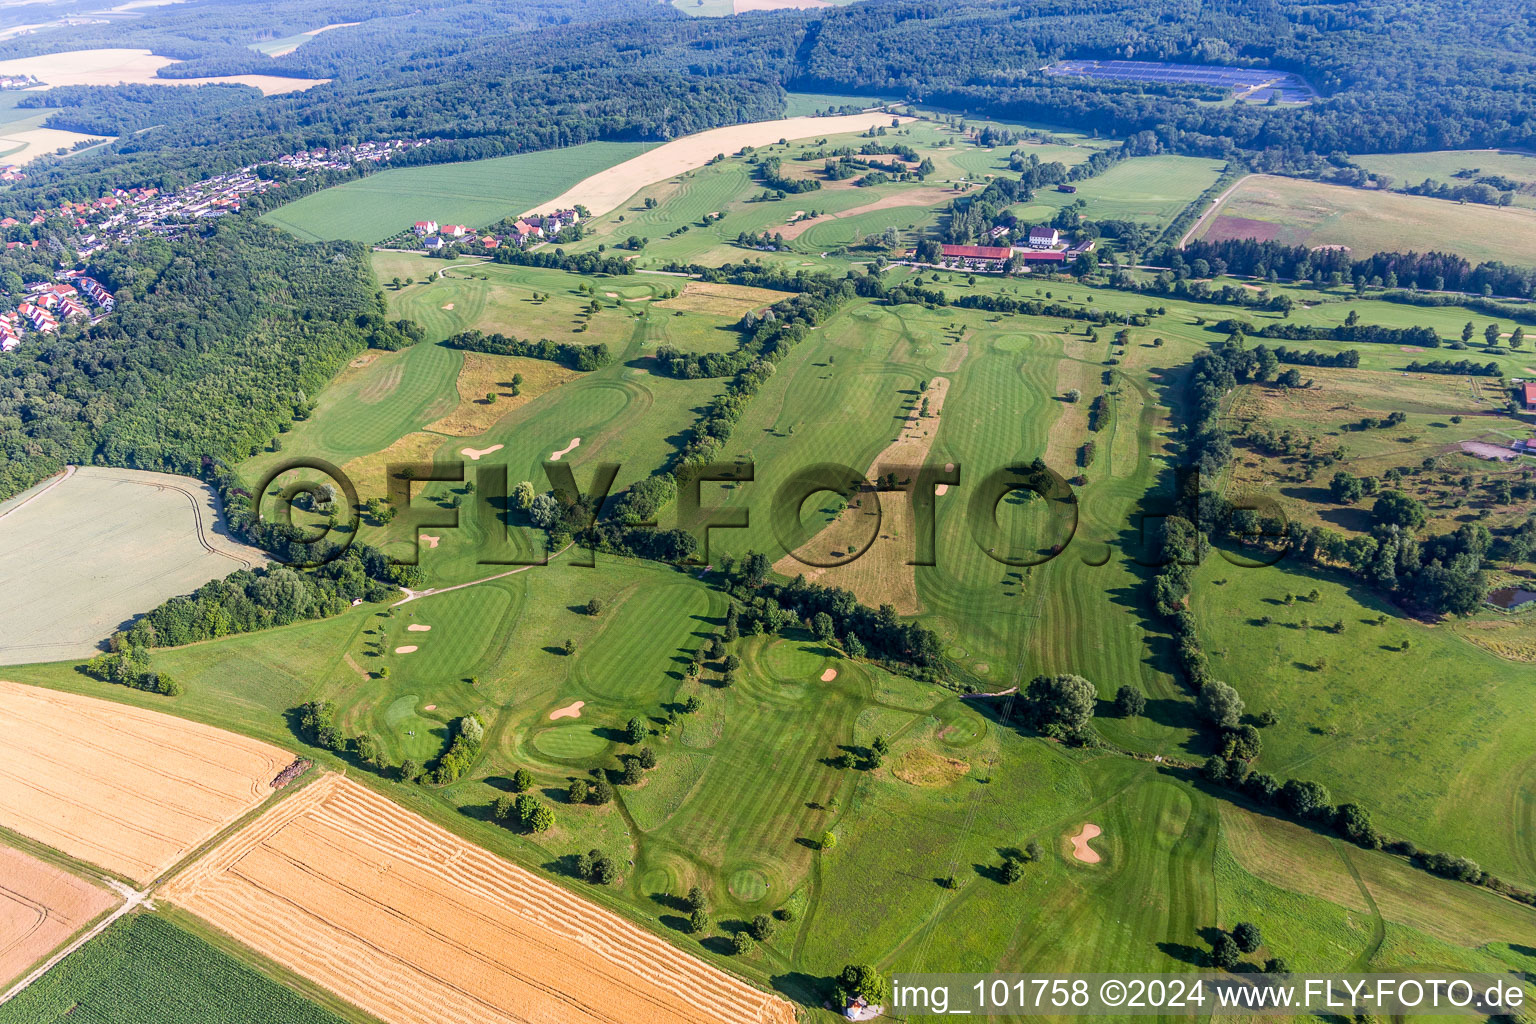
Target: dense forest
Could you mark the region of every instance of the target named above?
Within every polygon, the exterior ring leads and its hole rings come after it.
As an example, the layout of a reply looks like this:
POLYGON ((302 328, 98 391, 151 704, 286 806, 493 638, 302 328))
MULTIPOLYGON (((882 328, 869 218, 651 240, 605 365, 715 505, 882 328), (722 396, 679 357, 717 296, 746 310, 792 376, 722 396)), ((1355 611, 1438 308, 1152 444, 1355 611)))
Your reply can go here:
POLYGON ((364 251, 353 243, 306 244, 276 230, 243 218, 225 218, 205 236, 180 241, 146 238, 131 247, 99 254, 91 271, 118 295, 118 311, 97 325, 72 326, 0 359, 0 498, 8 497, 71 463, 113 465, 200 475, 207 459, 245 458, 307 412, 312 398, 364 346, 395 347, 410 339, 400 325, 386 320, 364 251))
POLYGON ((331 79, 310 90, 266 98, 233 88, 152 99, 138 87, 53 91, 29 102, 63 103, 54 124, 141 132, 68 162, 46 157, 0 205, 28 209, 39 200, 99 195, 103 185, 173 184, 300 148, 386 137, 430 137, 441 141, 411 154, 410 161, 461 160, 605 139, 665 139, 719 125, 777 116, 785 87, 916 100, 971 114, 1057 124, 1123 137, 1149 131, 1161 150, 1226 157, 1244 154, 1255 168, 1349 168, 1344 153, 1536 144, 1536 31, 1518 9, 1489 0, 1464 0, 1449 18, 1444 5, 1410 1, 1341 5, 1306 0, 1218 1, 1193 8, 1172 0, 1098 0, 1090 5, 1012 0, 868 0, 851 6, 761 13, 728 19, 689 19, 669 5, 631 0, 489 2, 439 0, 425 17, 418 6, 394 1, 372 6, 363 22, 322 33, 282 57, 269 58, 247 45, 359 16, 356 7, 322 0, 281 0, 254 8, 228 0, 191 0, 126 21, 38 32, 0 43, 0 58, 100 45, 141 46, 184 61, 162 71, 163 78, 255 72, 331 79), (1039 69, 1063 57, 1128 58, 1273 67, 1303 75, 1321 94, 1311 105, 1210 104, 1209 88, 1044 76, 1039 69))

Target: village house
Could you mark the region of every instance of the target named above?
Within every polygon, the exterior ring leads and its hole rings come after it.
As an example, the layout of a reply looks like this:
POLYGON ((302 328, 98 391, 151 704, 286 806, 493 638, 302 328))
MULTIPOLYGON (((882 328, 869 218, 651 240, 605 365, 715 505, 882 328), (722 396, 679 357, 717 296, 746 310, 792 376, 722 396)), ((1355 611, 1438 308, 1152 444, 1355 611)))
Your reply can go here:
POLYGON ((415 222, 413 226, 413 232, 419 237, 425 238, 436 234, 438 230, 437 222, 429 220, 415 222))
POLYGON ((431 235, 423 239, 423 247, 431 251, 435 251, 441 249, 444 244, 442 239, 435 235, 431 235))
POLYGON ((1536 411, 1536 382, 1525 382, 1522 387, 1521 392, 1522 406, 1528 411, 1536 411))
POLYGON ((1033 249, 1047 249, 1054 248, 1059 242, 1059 232, 1054 228, 1043 226, 1036 226, 1031 228, 1028 237, 1028 246, 1033 249))
POLYGON ((469 233, 469 229, 464 225, 443 225, 438 233, 443 236, 456 239, 461 238, 469 233))

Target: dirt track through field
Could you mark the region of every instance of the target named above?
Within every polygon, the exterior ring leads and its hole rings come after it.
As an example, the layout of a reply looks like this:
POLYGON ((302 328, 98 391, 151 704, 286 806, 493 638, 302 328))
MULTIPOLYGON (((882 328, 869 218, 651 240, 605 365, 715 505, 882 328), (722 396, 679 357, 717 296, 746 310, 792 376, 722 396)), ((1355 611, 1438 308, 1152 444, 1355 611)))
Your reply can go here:
POLYGON ((294 757, 276 747, 200 724, 117 703, 0 681, 0 825, 80 859, 143 883, 152 880, 272 793, 270 782, 294 757))
POLYGON ((95 917, 110 908, 114 902, 113 894, 67 872, 14 849, 0 848, 0 987, 4 985, 34 963, 40 960, 95 917))
POLYGON ((330 775, 264 815, 158 892, 227 933, 385 1021, 412 1024, 689 1024, 706 1020, 738 1024, 794 1024, 790 1003, 754 989, 529 871, 503 861, 340 775, 330 775))

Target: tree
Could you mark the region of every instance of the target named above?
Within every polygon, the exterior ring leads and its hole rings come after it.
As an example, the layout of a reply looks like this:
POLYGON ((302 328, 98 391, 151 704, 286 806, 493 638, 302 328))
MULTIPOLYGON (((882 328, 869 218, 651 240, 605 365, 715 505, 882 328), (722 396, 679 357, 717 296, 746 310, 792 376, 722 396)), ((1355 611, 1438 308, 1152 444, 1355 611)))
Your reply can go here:
POLYGON ((1427 520, 1427 511, 1421 502, 1399 490, 1388 490, 1379 495, 1373 507, 1373 517, 1379 525, 1398 526, 1408 530, 1415 530, 1423 526, 1427 520))
POLYGON ((1299 818, 1305 819, 1314 818, 1331 810, 1330 795, 1327 789, 1319 783, 1292 779, 1286 782, 1279 793, 1281 803, 1286 809, 1299 818))
POLYGON ((397 775, 400 780, 406 782, 414 782, 420 777, 422 770, 421 766, 415 759, 407 758, 402 761, 397 770, 397 775))
POLYGON ((1264 965, 1264 972, 1271 974, 1288 974, 1290 970, 1288 963, 1282 957, 1274 957, 1267 959, 1264 965))
POLYGON ((837 844, 837 837, 835 833, 829 830, 823 833, 819 843, 819 849, 824 852, 835 848, 837 844))
POLYGON ((1231 971, 1240 963, 1240 950, 1232 937, 1226 933, 1222 933, 1213 941, 1211 957, 1214 965, 1224 971, 1231 971))
POLYGON ((598 778, 590 787, 587 798, 588 803, 595 805, 603 805, 609 803, 613 798, 613 790, 611 784, 604 778, 598 778))
POLYGON ((1484 334, 1486 342, 1489 347, 1497 347, 1501 334, 1498 323, 1490 323, 1485 330, 1484 334))
POLYGON ((363 734, 354 738, 353 743, 354 752, 361 761, 370 766, 377 766, 380 759, 380 748, 377 738, 370 734, 363 734))
POLYGON ((515 793, 524 793, 533 788, 534 779, 530 771, 525 768, 518 768, 511 777, 511 787, 515 793))
POLYGON ((738 931, 732 937, 731 942, 732 950, 735 955, 745 955, 751 952, 755 947, 754 939, 745 931, 738 931))
POLYGON ((657 763, 657 759, 655 754, 651 747, 647 746, 641 748, 636 759, 645 770, 649 770, 655 768, 657 763))
POLYGON ((683 710, 688 714, 696 713, 702 709, 702 701, 696 696, 689 696, 683 704, 683 710))
POLYGON ((524 821, 525 828, 534 833, 541 833, 546 831, 554 825, 555 817, 553 810, 546 804, 538 801, 536 805, 531 809, 524 821))
POLYGON ((866 964, 847 964, 837 977, 838 1000, 845 1006, 857 999, 861 998, 871 1005, 881 1005, 887 1000, 889 991, 887 978, 872 965, 866 964))
POLYGON ((708 927, 709 923, 709 919, 703 908, 698 908, 692 912, 689 919, 690 931, 695 934, 699 934, 705 931, 708 927))
POLYGON ((1025 694, 1027 713, 1035 727, 1045 731, 1057 730, 1073 736, 1087 728, 1092 719, 1097 699, 1097 690, 1091 682, 1076 674, 1038 675, 1028 686, 1025 694))
POLYGON ((578 778, 570 782, 567 793, 568 802, 573 805, 585 803, 589 796, 590 787, 586 781, 578 778))
POLYGON ((772 936, 775 927, 773 919, 768 914, 757 914, 749 926, 749 931, 753 938, 761 942, 767 942, 772 936))
POLYGON ((525 480, 515 486, 510 496, 511 502, 514 508, 521 512, 528 512, 533 504, 537 495, 533 483, 525 480))
POLYGON ((585 608, 586 614, 590 616, 596 616, 600 614, 602 610, 602 603, 598 598, 594 597, 587 602, 585 608))
POLYGON ((622 776, 621 780, 623 784, 631 786, 639 784, 644 779, 644 769, 638 757, 626 757, 623 762, 622 776))
POLYGON ((1001 876, 1004 884, 1012 884, 1023 878, 1023 868, 1021 862, 1013 857, 1004 861, 1001 871, 1001 876))
POLYGON ((813 634, 819 642, 828 642, 834 639, 835 633, 831 616, 824 611, 816 613, 812 620, 811 626, 813 634))
POLYGON ((1475 333, 1475 328, 1473 322, 1469 321, 1465 323, 1461 333, 1461 339, 1463 343, 1470 342, 1475 333))
POLYGON ((1241 922, 1233 928, 1232 937, 1237 947, 1241 952, 1250 954, 1256 951, 1262 944, 1262 936, 1259 927, 1250 922, 1241 922))
POLYGON ((1334 502, 1341 504, 1354 504, 1363 495, 1364 487, 1360 479, 1352 474, 1342 471, 1335 474, 1330 483, 1330 494, 1334 502))
POLYGON ((573 639, 567 638, 561 646, 561 649, 564 655, 569 656, 574 654, 576 650, 576 646, 573 639))
POLYGON ((1144 713, 1147 703, 1146 697, 1138 688, 1128 685, 1123 685, 1118 689, 1115 701, 1115 707, 1117 714, 1121 717, 1134 717, 1144 713))
POLYGON ((706 905, 706 898, 704 892, 700 886, 694 885, 689 890, 684 898, 684 902, 688 909, 692 911, 698 911, 703 909, 706 905))
POLYGON ((637 744, 643 741, 649 731, 643 719, 637 716, 631 718, 627 724, 625 734, 625 741, 630 744, 637 744))
POLYGON ((1222 728, 1233 728, 1239 723, 1245 704, 1235 689, 1228 684, 1219 680, 1211 680, 1202 687, 1197 702, 1197 708, 1201 715, 1222 728))

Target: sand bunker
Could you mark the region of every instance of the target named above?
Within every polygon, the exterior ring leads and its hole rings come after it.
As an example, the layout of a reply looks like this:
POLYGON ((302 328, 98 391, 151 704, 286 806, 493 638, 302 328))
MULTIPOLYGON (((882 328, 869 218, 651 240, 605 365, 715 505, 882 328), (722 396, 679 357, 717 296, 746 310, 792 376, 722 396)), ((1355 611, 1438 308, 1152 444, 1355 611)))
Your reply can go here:
POLYGON ((419 540, 424 543, 430 548, 437 548, 441 538, 437 536, 427 535, 420 535, 419 540))
POLYGON ((822 682, 829 682, 835 680, 839 672, 834 668, 827 668, 822 674, 820 678, 822 682))
POLYGON ((781 138, 789 140, 865 131, 872 127, 888 126, 894 118, 891 114, 872 112, 829 117, 799 117, 727 126, 676 139, 584 179, 558 197, 524 212, 524 216, 554 209, 585 205, 595 217, 612 211, 642 188, 701 167, 720 153, 734 153, 744 147, 774 144, 781 138))
POLYGON ((557 720, 565 718, 579 718, 581 709, 586 702, 578 700, 567 706, 557 709, 549 714, 549 720, 557 720))
POLYGON ((504 445, 498 444, 491 447, 484 449, 463 448, 460 453, 474 461, 478 461, 482 457, 486 455, 491 454, 502 449, 504 445))
POLYGON ((935 485, 934 494, 938 497, 947 493, 949 485, 943 483, 935 485))
POLYGON ((396 648, 394 653, 399 654, 409 654, 417 651, 418 647, 414 645, 404 645, 396 648))
POLYGON ((432 629, 431 625, 417 624, 410 624, 407 628, 408 631, 413 632, 426 632, 432 629))
POLYGON ((428 711, 433 711, 437 709, 437 704, 430 704, 425 706, 423 710, 428 711))
POLYGON ((581 445, 581 437, 576 437, 564 448, 552 453, 550 457, 550 461, 558 461, 563 457, 581 445))
POLYGON ((1077 835, 1069 837, 1073 846, 1072 855, 1076 860, 1086 863, 1098 863, 1102 859, 1099 853, 1088 845, 1090 840, 1102 834, 1102 830, 1098 825, 1091 823, 1085 823, 1077 835))
POLYGON ((442 306, 441 309, 448 311, 454 310, 454 303, 450 302, 442 306))

